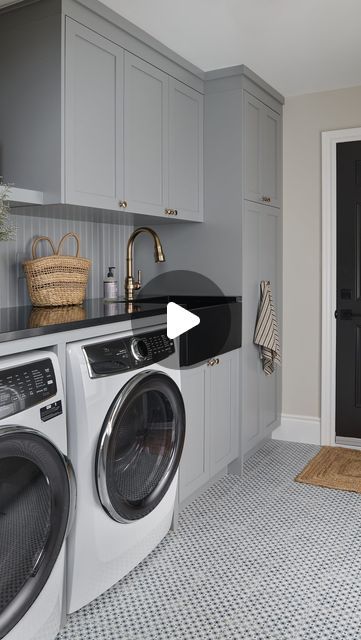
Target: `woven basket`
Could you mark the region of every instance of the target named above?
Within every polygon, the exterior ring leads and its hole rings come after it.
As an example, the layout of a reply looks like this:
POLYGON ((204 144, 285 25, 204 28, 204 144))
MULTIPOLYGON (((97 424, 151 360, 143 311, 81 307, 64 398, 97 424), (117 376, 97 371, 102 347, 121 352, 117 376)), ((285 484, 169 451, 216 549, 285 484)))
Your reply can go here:
POLYGON ((26 277, 29 294, 33 306, 44 307, 78 305, 83 304, 91 261, 84 258, 79 257, 80 243, 77 233, 69 232, 62 237, 56 251, 52 241, 49 237, 41 236, 34 241, 32 247, 32 259, 23 263, 23 267, 26 277), (76 256, 66 256, 60 255, 61 246, 66 238, 74 237, 77 243, 76 256), (53 255, 37 258, 36 251, 41 240, 46 240, 50 245, 53 251, 53 255))

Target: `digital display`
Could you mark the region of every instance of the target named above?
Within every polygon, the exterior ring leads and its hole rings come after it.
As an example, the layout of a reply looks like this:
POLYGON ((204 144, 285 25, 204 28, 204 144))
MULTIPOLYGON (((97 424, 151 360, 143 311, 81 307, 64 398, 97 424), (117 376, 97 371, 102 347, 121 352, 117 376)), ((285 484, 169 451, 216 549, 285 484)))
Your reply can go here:
POLYGON ((57 389, 55 375, 51 359, 49 358, 19 366, 0 370, 0 419, 11 416, 40 403, 57 394, 57 389))

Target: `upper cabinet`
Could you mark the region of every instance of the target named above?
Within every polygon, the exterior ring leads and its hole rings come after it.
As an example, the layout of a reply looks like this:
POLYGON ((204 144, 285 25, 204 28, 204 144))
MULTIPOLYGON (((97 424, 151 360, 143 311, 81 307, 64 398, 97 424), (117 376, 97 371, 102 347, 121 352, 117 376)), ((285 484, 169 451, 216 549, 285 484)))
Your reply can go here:
POLYGON ((201 221, 203 217, 203 82, 177 58, 177 62, 156 50, 156 43, 144 43, 116 24, 121 19, 114 13, 114 24, 102 17, 101 6, 93 12, 93 4, 59 1, 60 12, 43 0, 36 0, 30 6, 11 9, 5 16, 1 15, 0 36, 0 72, 9 90, 9 99, 0 105, 1 176, 15 185, 43 191, 45 204, 74 205, 119 213, 119 221, 127 213, 176 220, 201 221), (11 61, 9 65, 4 64, 5 57, 11 61))
POLYGON ((126 51, 125 56, 124 116, 124 200, 129 211, 146 214, 163 215, 167 207, 168 189, 168 123, 169 119, 168 106, 169 79, 167 75, 155 67, 126 51))
POLYGON ((171 77, 169 83, 169 207, 175 209, 181 218, 199 221, 203 220, 203 95, 171 77))
POLYGON ((166 74, 138 57, 126 52, 125 57, 124 114, 124 200, 127 207, 132 212, 199 221, 203 220, 203 95, 166 74))
POLYGON ((96 207, 107 209, 117 209, 124 191, 123 178, 123 83, 124 53, 122 48, 72 20, 66 19, 65 114, 65 201, 77 205, 96 207))
POLYGON ((245 199, 279 208, 281 204, 281 148, 282 142, 281 115, 249 93, 244 90, 244 128, 245 142, 244 146, 245 160, 245 199))

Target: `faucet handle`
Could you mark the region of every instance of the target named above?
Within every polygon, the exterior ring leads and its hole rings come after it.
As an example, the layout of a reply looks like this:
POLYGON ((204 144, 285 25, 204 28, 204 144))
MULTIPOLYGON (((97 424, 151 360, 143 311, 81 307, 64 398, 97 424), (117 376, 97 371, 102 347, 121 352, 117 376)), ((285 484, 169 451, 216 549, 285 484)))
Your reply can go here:
POLYGON ((141 280, 142 276, 142 272, 139 268, 138 270, 137 281, 135 284, 135 288, 138 289, 140 289, 142 284, 141 280))

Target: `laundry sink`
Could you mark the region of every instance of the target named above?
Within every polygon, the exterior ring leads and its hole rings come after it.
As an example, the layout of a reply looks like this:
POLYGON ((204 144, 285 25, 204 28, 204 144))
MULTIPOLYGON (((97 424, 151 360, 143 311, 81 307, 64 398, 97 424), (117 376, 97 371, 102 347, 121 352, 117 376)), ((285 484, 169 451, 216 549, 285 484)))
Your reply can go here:
POLYGON ((182 295, 162 295, 158 296, 146 297, 139 296, 138 301, 142 303, 161 303, 175 302, 196 314, 200 319, 200 324, 180 336, 180 366, 188 366, 197 364, 211 358, 241 347, 242 339, 242 297, 182 295))

